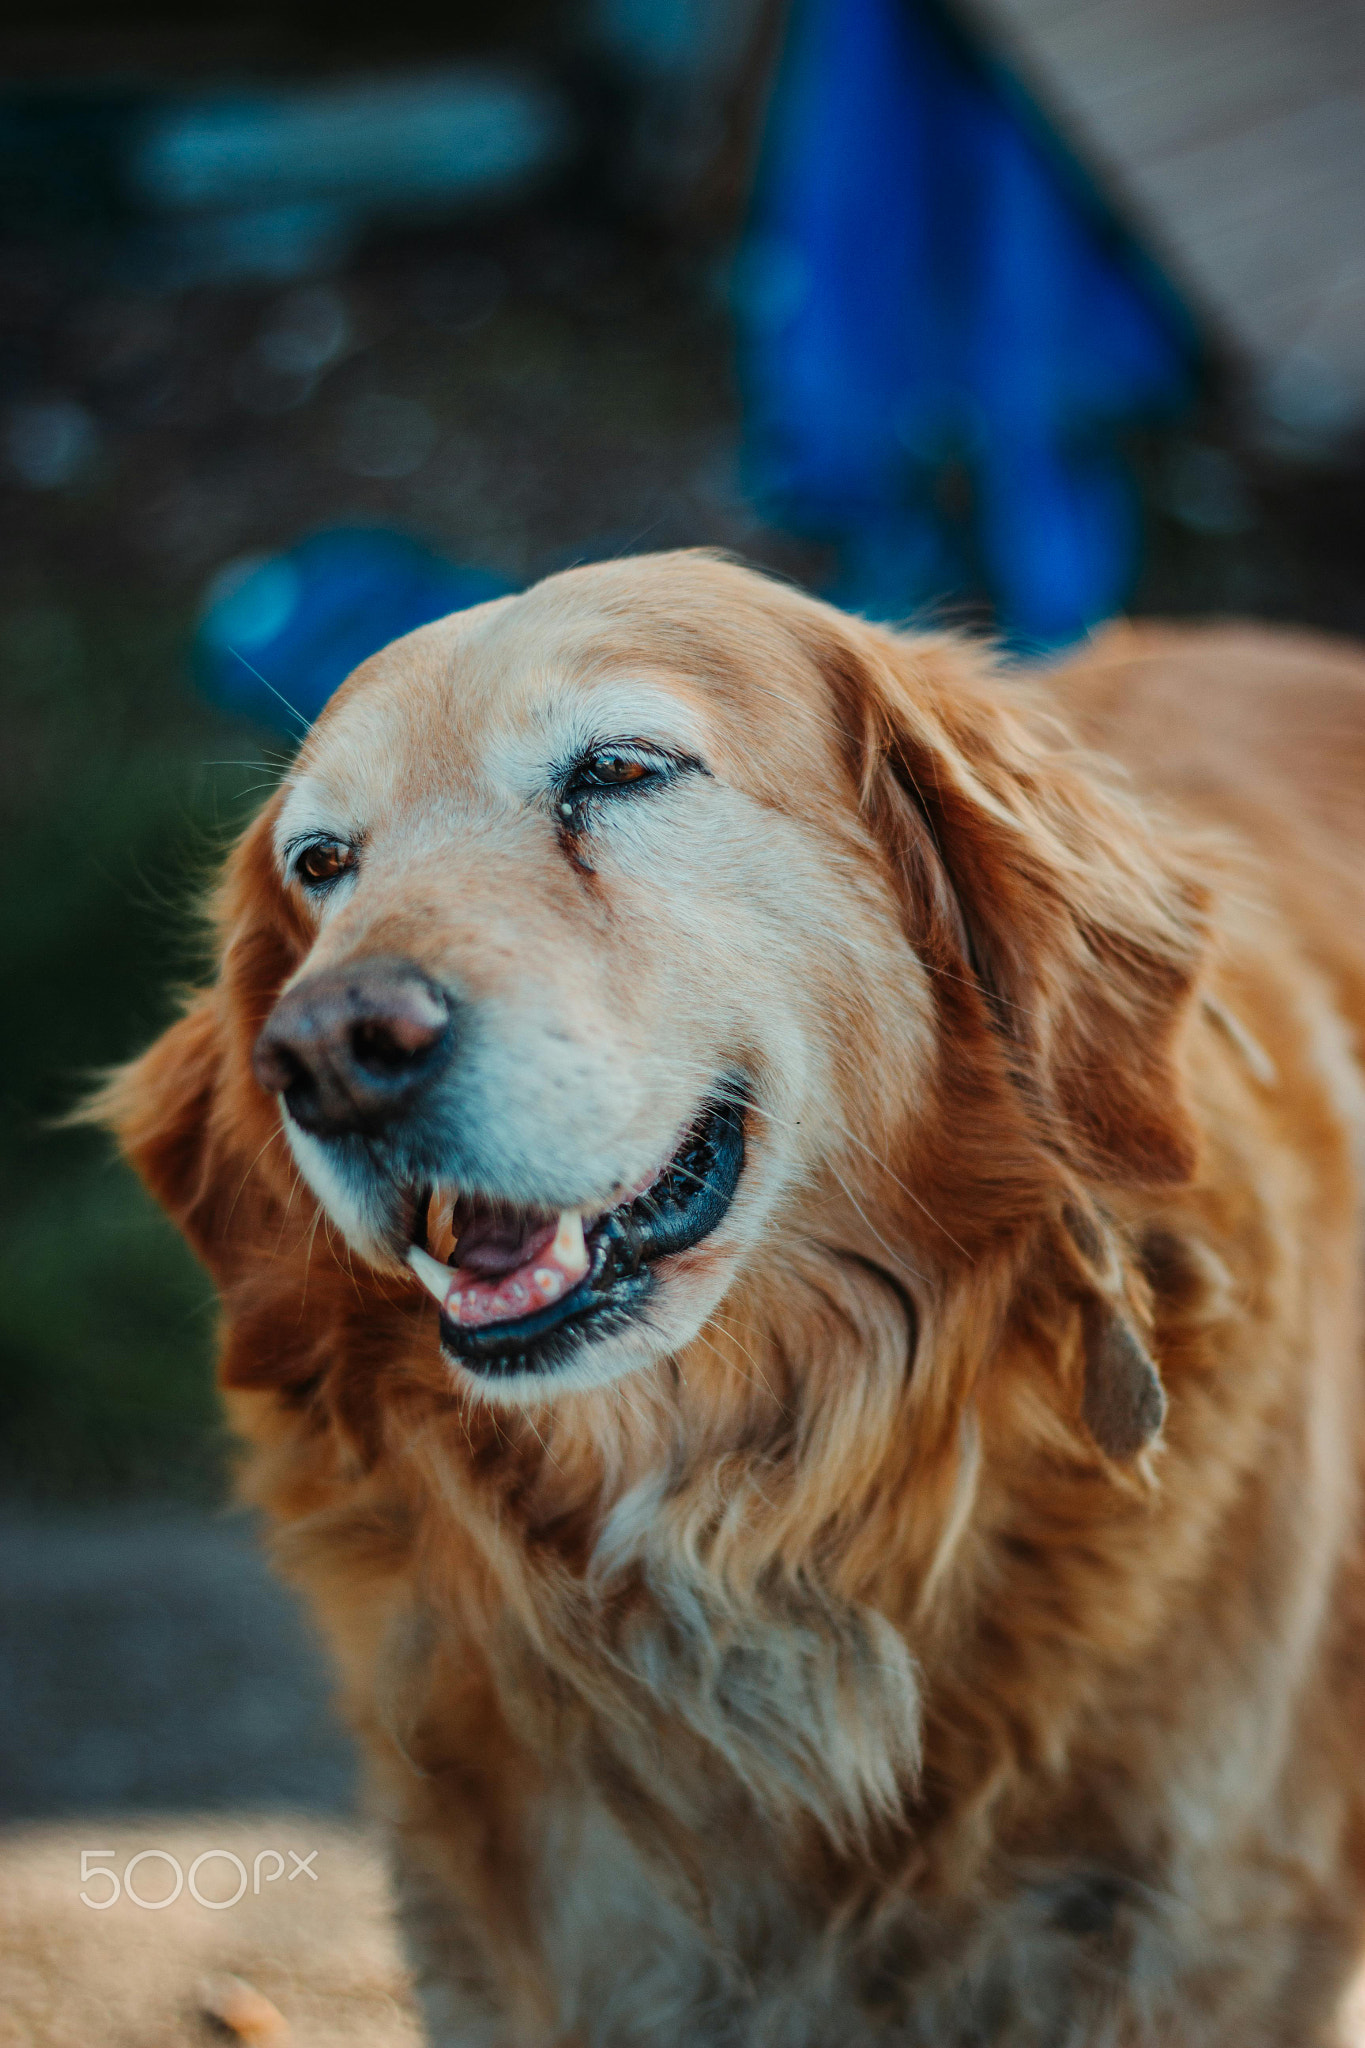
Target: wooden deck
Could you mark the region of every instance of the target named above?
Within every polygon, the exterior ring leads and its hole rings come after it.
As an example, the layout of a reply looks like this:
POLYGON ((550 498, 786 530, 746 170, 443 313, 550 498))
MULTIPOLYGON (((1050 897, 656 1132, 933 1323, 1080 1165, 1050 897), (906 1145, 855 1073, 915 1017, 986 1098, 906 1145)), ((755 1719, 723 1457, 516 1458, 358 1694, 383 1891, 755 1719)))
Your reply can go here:
POLYGON ((1365 422, 1365 4, 1360 0, 959 0, 964 16, 1000 51, 1127 213, 1188 300, 1244 365, 1265 414, 1323 438, 1365 422))

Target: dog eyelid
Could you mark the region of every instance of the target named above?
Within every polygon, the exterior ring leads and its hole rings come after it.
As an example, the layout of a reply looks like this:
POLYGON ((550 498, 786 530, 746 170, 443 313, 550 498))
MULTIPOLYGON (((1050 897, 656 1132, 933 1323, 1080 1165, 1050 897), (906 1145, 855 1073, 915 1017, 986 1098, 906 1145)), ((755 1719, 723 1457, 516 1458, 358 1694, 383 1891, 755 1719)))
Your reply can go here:
POLYGON ((687 772, 709 773, 700 759, 649 742, 628 740, 598 742, 586 748, 556 777, 555 812, 565 822, 579 815, 587 798, 612 797, 665 786, 687 772))

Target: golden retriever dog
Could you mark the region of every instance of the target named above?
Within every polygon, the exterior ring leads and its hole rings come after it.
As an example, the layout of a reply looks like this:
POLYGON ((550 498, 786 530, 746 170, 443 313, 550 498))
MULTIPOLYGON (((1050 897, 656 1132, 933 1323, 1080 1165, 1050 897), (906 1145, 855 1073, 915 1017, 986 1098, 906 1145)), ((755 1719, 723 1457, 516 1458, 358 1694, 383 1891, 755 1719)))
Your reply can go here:
POLYGON ((218 979, 106 1093, 101 1110, 222 1291, 222 1379, 252 1498, 323 1624, 394 1843, 406 1937, 431 2039, 447 2048, 1302 2048, 1330 2042, 1365 1935, 1365 1585, 1362 1580, 1362 1034, 1365 1022, 1365 657, 1328 642, 1248 628, 1116 628, 1055 673, 1023 678, 952 636, 897 637, 704 552, 593 565, 419 630, 368 661, 336 696, 229 862, 217 901, 218 979))

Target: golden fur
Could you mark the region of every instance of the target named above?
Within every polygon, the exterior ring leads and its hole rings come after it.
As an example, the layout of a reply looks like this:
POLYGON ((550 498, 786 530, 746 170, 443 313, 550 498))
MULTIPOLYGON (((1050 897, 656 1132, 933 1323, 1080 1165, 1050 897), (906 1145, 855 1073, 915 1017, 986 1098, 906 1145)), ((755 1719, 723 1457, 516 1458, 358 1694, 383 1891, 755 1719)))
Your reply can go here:
POLYGON ((433 2041, 461 2048, 764 2043, 764 2047, 1301 2048, 1324 2043, 1365 1935, 1365 1651, 1360 1548, 1362 1036, 1365 1031, 1365 657, 1327 642, 1251 629, 1116 628, 1055 674, 1020 680, 951 637, 896 637, 702 553, 602 564, 420 631, 366 663, 320 719, 291 778, 235 850, 219 894, 220 975, 103 1100, 130 1156, 213 1271, 224 1300, 222 1378, 252 1497, 324 1624, 396 1843, 406 1924, 433 2041), (753 1077, 748 1160, 732 1214, 675 1267, 656 1334, 593 1378, 516 1386, 498 1403, 437 1348, 434 1305, 335 1198, 321 1214, 249 1064, 254 1039, 291 976, 380 951, 460 981, 499 1021, 485 1122, 543 1136, 548 1199, 626 1183, 663 1152, 711 1074, 738 1063, 753 1077), (590 702, 643 733, 672 720, 712 773, 584 856, 511 792, 555 720, 590 702), (308 802, 369 835, 355 890, 317 924, 277 868, 281 808, 308 802))

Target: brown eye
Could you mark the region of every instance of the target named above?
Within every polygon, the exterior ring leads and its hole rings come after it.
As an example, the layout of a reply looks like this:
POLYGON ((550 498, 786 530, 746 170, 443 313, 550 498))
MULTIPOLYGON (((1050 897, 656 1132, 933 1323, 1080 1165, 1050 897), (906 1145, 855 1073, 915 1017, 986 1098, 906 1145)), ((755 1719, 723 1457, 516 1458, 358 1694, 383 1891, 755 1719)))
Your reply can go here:
POLYGON ((659 780, 661 775, 661 766, 627 753, 607 748, 587 754, 580 760, 565 789, 566 799, 582 798, 594 792, 625 788, 659 780))
POLYGON ((353 850, 338 841, 325 840, 315 842, 304 848, 298 856, 295 865, 295 877, 307 887, 324 887, 334 882, 354 866, 353 850))
POLYGON ((657 750, 645 742, 630 742, 601 746, 584 753, 562 781, 556 807, 559 817, 576 831, 586 824, 593 798, 606 799, 618 792, 630 793, 668 786, 685 772, 707 773, 701 760, 657 750))
POLYGON ((602 753, 593 756, 586 765, 588 776, 596 782, 612 786, 620 786, 645 780, 650 776, 651 770, 644 762, 623 754, 613 753, 602 753))

